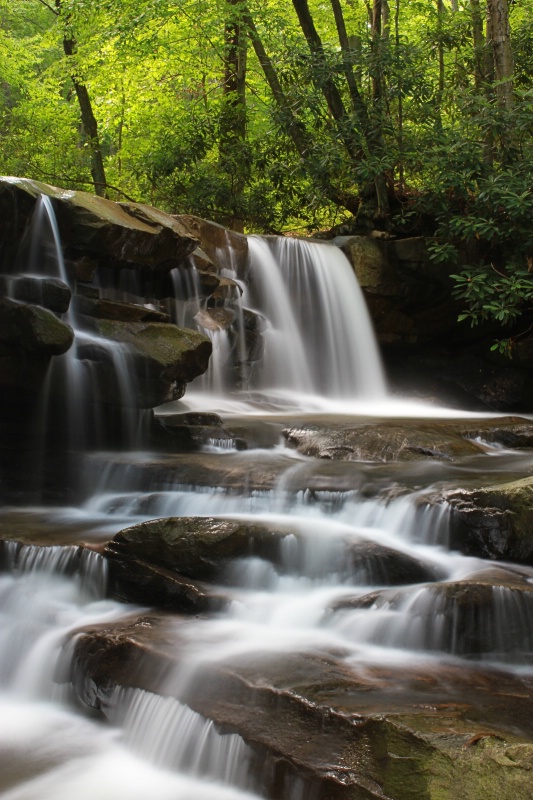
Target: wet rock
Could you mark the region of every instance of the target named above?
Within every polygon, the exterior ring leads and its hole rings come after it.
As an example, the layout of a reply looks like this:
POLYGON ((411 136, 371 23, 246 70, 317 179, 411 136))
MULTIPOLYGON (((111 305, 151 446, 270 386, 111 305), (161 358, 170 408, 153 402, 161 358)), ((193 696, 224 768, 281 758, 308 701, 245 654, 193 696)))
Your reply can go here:
POLYGON ((60 355, 66 352, 72 345, 74 338, 72 328, 60 320, 50 311, 40 306, 22 304, 4 297, 0 299, 0 343, 22 348, 23 350, 48 356, 60 355))
POLYGON ((76 313, 101 319, 107 319, 126 322, 167 322, 171 319, 168 314, 143 306, 130 303, 118 302, 97 298, 75 295, 72 302, 72 308, 76 313))
POLYGON ((237 300, 243 295, 243 289, 237 282, 229 278, 219 278, 218 286, 212 294, 212 299, 216 302, 220 301, 224 302, 230 300, 237 300))
MULTIPOLYGON (((294 795, 295 786, 304 793, 300 796, 345 800, 367 800, 386 797, 390 800, 456 800, 459 791, 467 800, 529 800, 533 761, 531 679, 464 666, 436 665, 431 674, 415 665, 364 664, 360 670, 355 662, 348 666, 330 655, 273 653, 240 654, 238 661, 198 663, 194 678, 179 699, 227 732, 238 732, 252 749, 250 775, 257 778, 266 797, 287 800, 294 795)), ((146 615, 131 620, 76 632, 72 670, 56 679, 71 680, 82 702, 105 711, 115 687, 123 686, 157 692, 163 684, 172 695, 172 664, 186 652, 186 640, 173 649, 166 621, 157 615, 146 615)), ((180 637, 174 624, 172 638, 180 637)))
POLYGON ((458 490, 446 493, 445 498, 452 508, 450 523, 450 546, 468 555, 476 555, 484 558, 505 560, 526 564, 533 564, 533 477, 527 477, 519 480, 473 490, 458 490))
POLYGON ((201 296, 208 298, 215 295, 221 285, 222 281, 227 279, 221 279, 216 275, 210 272, 198 270, 197 275, 199 283, 199 292, 201 296))
POLYGON ((502 570, 498 572, 470 576, 461 580, 399 590, 389 589, 375 592, 355 598, 345 598, 335 605, 336 612, 346 612, 345 630, 350 627, 349 610, 360 609, 373 616, 372 632, 368 639, 372 644, 388 647, 397 647, 422 652, 439 652, 461 657, 517 664, 533 664, 533 587, 527 579, 502 570))
POLYGON ((120 204, 83 192, 61 190, 49 185, 23 178, 5 178, 0 181, 0 208, 4 210, 3 229, 12 230, 18 223, 13 214, 25 210, 27 220, 39 195, 44 194, 50 198, 56 214, 61 238, 67 257, 75 261, 82 257, 95 257, 100 263, 105 260, 123 265, 141 265, 155 269, 167 270, 181 263, 195 247, 197 242, 178 219, 143 204, 129 203, 120 204))
POLYGON ((209 262, 218 273, 222 267, 227 267, 227 248, 231 249, 231 266, 235 271, 238 278, 242 279, 246 277, 248 262, 248 244, 245 236, 227 229, 220 225, 191 215, 181 215, 176 218, 183 227, 187 230, 190 235, 199 241, 201 249, 208 259, 208 263, 204 264, 203 269, 209 270, 209 262))
POLYGON ((234 520, 204 517, 173 517, 145 522, 122 531, 109 543, 108 552, 113 558, 138 560, 176 572, 191 579, 203 581, 218 580, 231 559, 247 556, 258 556, 279 563, 282 559, 280 548, 281 542, 294 531, 289 527, 271 526, 246 520, 234 520))
POLYGON ((212 331, 227 330, 231 327, 235 320, 236 316, 235 312, 228 308, 214 308, 210 309, 202 309, 198 311, 194 318, 204 329, 212 331))
POLYGON ((519 417, 506 417, 500 419, 475 421, 470 428, 466 426, 462 427, 461 435, 470 439, 480 439, 490 444, 494 444, 513 449, 533 448, 533 424, 529 420, 519 417))
POLYGON ((2 277, 2 292, 13 299, 32 304, 42 306, 58 314, 63 314, 68 310, 71 298, 71 292, 69 288, 64 282, 57 278, 29 276, 18 276, 14 278, 2 277))
MULTIPOLYGON (((87 328, 112 341, 128 345, 129 353, 129 369, 135 394, 128 398, 123 398, 122 402, 142 408, 151 408, 181 397, 185 390, 185 385, 206 370, 212 347, 210 340, 198 332, 188 329, 181 329, 169 324, 154 322, 123 322, 85 317, 83 322, 87 328)), ((116 392, 115 366, 106 359, 99 359, 96 350, 93 359, 101 364, 101 395, 103 400, 112 404, 121 402, 116 392)))
POLYGON ((350 565, 356 583, 375 585, 398 585, 424 583, 435 579, 438 574, 438 569, 406 553, 369 541, 353 542, 348 544, 346 554, 347 561, 350 565))
POLYGON ((483 419, 470 422, 463 420, 401 420, 385 421, 368 424, 356 418, 343 421, 321 418, 283 430, 283 435, 289 445, 305 455, 319 458, 352 461, 402 462, 423 459, 433 459, 441 461, 455 461, 464 457, 479 455, 483 450, 483 443, 518 448, 531 447, 533 442, 533 426, 530 421, 519 417, 502 417, 494 419, 483 419))
MULTIPOLYGON (((113 461, 113 469, 109 471, 108 489, 114 489, 114 476, 116 472, 119 491, 123 488, 123 475, 126 470, 132 487, 145 493, 169 490, 169 486, 209 487, 231 496, 252 493, 269 492, 277 486, 280 477, 294 461, 288 457, 277 453, 265 453, 260 461, 254 453, 249 454, 245 451, 224 453, 163 453, 146 455, 142 462, 126 452, 116 455, 113 461)), ((105 462, 97 455, 86 457, 88 469, 96 470, 95 475, 100 473, 105 462)))
POLYGON ((147 691, 156 691, 169 665, 164 650, 171 642, 167 630, 168 621, 163 614, 151 613, 96 627, 87 628, 75 633, 73 660, 68 664, 60 664, 56 670, 55 680, 60 683, 71 681, 79 698, 90 708, 106 710, 116 688, 141 688, 147 691))
POLYGON ((402 423, 392 422, 385 422, 373 425, 334 422, 326 427, 314 425, 298 428, 284 429, 283 434, 289 445, 295 448, 304 455, 320 458, 353 461, 409 461, 428 458, 449 461, 454 461, 460 457, 479 453, 479 449, 473 442, 465 440, 453 427, 445 423, 427 421, 423 423, 403 421, 402 423))
POLYGON ((117 552, 115 543, 111 543, 106 550, 109 567, 109 591, 114 598, 124 602, 147 605, 191 615, 204 614, 209 611, 214 612, 224 610, 231 600, 220 591, 201 581, 192 579, 152 562, 117 552))
POLYGON ((167 449, 179 442, 182 448, 191 449, 197 449, 201 447, 222 447, 229 450, 233 449, 238 450, 246 449, 247 445, 245 440, 226 430, 220 417, 216 414, 191 412, 161 415, 154 419, 154 441, 158 442, 160 446, 167 449))

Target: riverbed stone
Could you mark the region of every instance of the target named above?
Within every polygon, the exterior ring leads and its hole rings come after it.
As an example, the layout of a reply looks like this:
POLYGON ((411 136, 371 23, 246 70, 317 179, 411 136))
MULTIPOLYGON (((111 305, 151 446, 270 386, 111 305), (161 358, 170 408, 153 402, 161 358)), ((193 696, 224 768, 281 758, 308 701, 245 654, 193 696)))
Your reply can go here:
POLYGON ((423 459, 433 459, 443 461, 454 461, 483 452, 483 443, 518 448, 532 447, 533 426, 529 420, 518 417, 503 417, 494 419, 482 419, 469 422, 464 420, 398 419, 367 423, 363 420, 347 419, 341 421, 327 418, 312 420, 305 424, 285 428, 282 433, 288 444, 304 455, 318 458, 348 461, 402 462, 423 459))
POLYGON ((448 461, 453 461, 461 457, 478 453, 479 449, 475 443, 466 440, 451 427, 439 422, 426 421, 422 423, 405 421, 401 423, 394 421, 369 425, 338 422, 334 422, 326 427, 312 425, 299 428, 288 428, 282 431, 287 443, 304 455, 319 458, 353 461, 409 461, 429 458, 448 461))

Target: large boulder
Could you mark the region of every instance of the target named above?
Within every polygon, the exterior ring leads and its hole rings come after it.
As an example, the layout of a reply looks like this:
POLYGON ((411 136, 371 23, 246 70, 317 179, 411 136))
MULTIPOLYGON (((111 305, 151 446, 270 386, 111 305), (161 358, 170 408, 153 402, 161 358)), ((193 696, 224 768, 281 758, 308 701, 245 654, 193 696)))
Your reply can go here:
POLYGON ((84 318, 83 322, 86 329, 95 333, 100 338, 92 339, 81 346, 80 356, 94 361, 98 368, 100 398, 105 402, 142 408, 151 408, 179 398, 184 394, 186 383, 206 371, 213 346, 209 339, 196 331, 189 329, 182 329, 170 324, 159 322, 130 322, 106 319, 84 318), (127 346, 125 351, 120 351, 119 358, 125 358, 130 382, 130 396, 118 396, 116 390, 117 365, 99 339, 127 346))
POLYGON ((0 343, 45 356, 61 355, 69 350, 74 340, 74 334, 70 326, 61 321, 50 311, 40 306, 24 304, 4 297, 0 299, 0 343))

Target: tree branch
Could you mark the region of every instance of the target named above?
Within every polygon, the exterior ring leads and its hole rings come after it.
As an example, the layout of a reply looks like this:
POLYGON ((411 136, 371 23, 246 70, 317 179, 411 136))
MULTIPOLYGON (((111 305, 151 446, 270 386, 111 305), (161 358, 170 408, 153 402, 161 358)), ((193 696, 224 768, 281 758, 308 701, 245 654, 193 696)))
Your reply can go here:
POLYGON ((44 0, 39 0, 39 2, 51 11, 54 15, 59 16, 59 10, 55 9, 44 0))

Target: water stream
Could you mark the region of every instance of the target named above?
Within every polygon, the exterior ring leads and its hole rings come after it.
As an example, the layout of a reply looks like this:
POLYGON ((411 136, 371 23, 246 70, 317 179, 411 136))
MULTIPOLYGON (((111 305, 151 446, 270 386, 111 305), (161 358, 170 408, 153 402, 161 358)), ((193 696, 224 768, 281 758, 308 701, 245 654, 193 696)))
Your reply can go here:
MULTIPOLYGON (((161 454, 136 449, 133 420, 128 428, 129 454, 96 451, 85 460, 84 501, 77 507, 26 509, 61 530, 83 526, 86 541, 103 542, 122 528, 152 518, 170 516, 220 516, 291 527, 281 538, 275 559, 248 553, 234 559, 217 579, 216 589, 229 598, 224 613, 175 620, 176 668, 161 681, 158 693, 118 687, 110 700, 105 721, 83 712, 63 674, 70 657, 72 637, 79 628, 110 623, 141 610, 106 599, 105 559, 90 549, 4 545, 0 583, 0 797, 4 800, 66 800, 73 797, 94 800, 145 800, 150 795, 162 800, 251 800, 267 794, 252 748, 235 732, 216 725, 188 703, 214 666, 298 655, 335 659, 347 669, 366 670, 395 664, 400 669, 473 664, 520 674, 530 671, 533 648, 533 603, 530 596, 503 585, 493 586, 485 607, 465 610, 451 589, 470 576, 484 574, 485 562, 449 551, 447 507, 424 505, 424 495, 445 478, 447 466, 425 467, 395 499, 367 492, 373 476, 369 466, 361 464, 362 486, 345 491, 299 491, 294 480, 314 462, 282 445, 238 454, 214 441, 204 452, 218 466, 238 464, 243 476, 251 464, 278 464, 276 485, 263 490, 230 490, 186 481, 170 460, 165 479, 151 477, 150 465, 161 462, 161 454)), ((225 416, 271 419, 292 413, 394 413, 364 303, 344 256, 333 246, 251 238, 251 278, 239 301, 242 316, 250 308, 265 320, 265 359, 243 389, 233 391, 219 360, 178 405, 161 411, 210 409, 225 416)), ((507 470, 517 454, 479 448, 484 469, 507 470)), ((88 382, 67 365, 66 389, 78 407, 91 381, 89 366, 88 382)), ((112 358, 119 388, 128 378, 127 356, 118 347, 112 358)), ((297 782, 286 788, 282 800, 308 800, 312 795, 297 782)), ((97 422, 81 435, 77 417, 71 442, 84 450, 97 422)), ((533 569, 522 568, 516 580, 533 584, 533 569)), ((403 404, 401 416, 431 412, 403 404)), ((99 346, 80 333, 77 348, 99 346)), ((195 314, 180 307, 180 319, 191 324, 195 314)), ((229 359, 227 342, 218 342, 222 359, 229 359)), ((196 292, 194 276, 189 281, 187 303, 196 292)), ((455 469, 477 470, 476 461, 455 469)), ((78 350, 66 358, 80 362, 78 350)))

